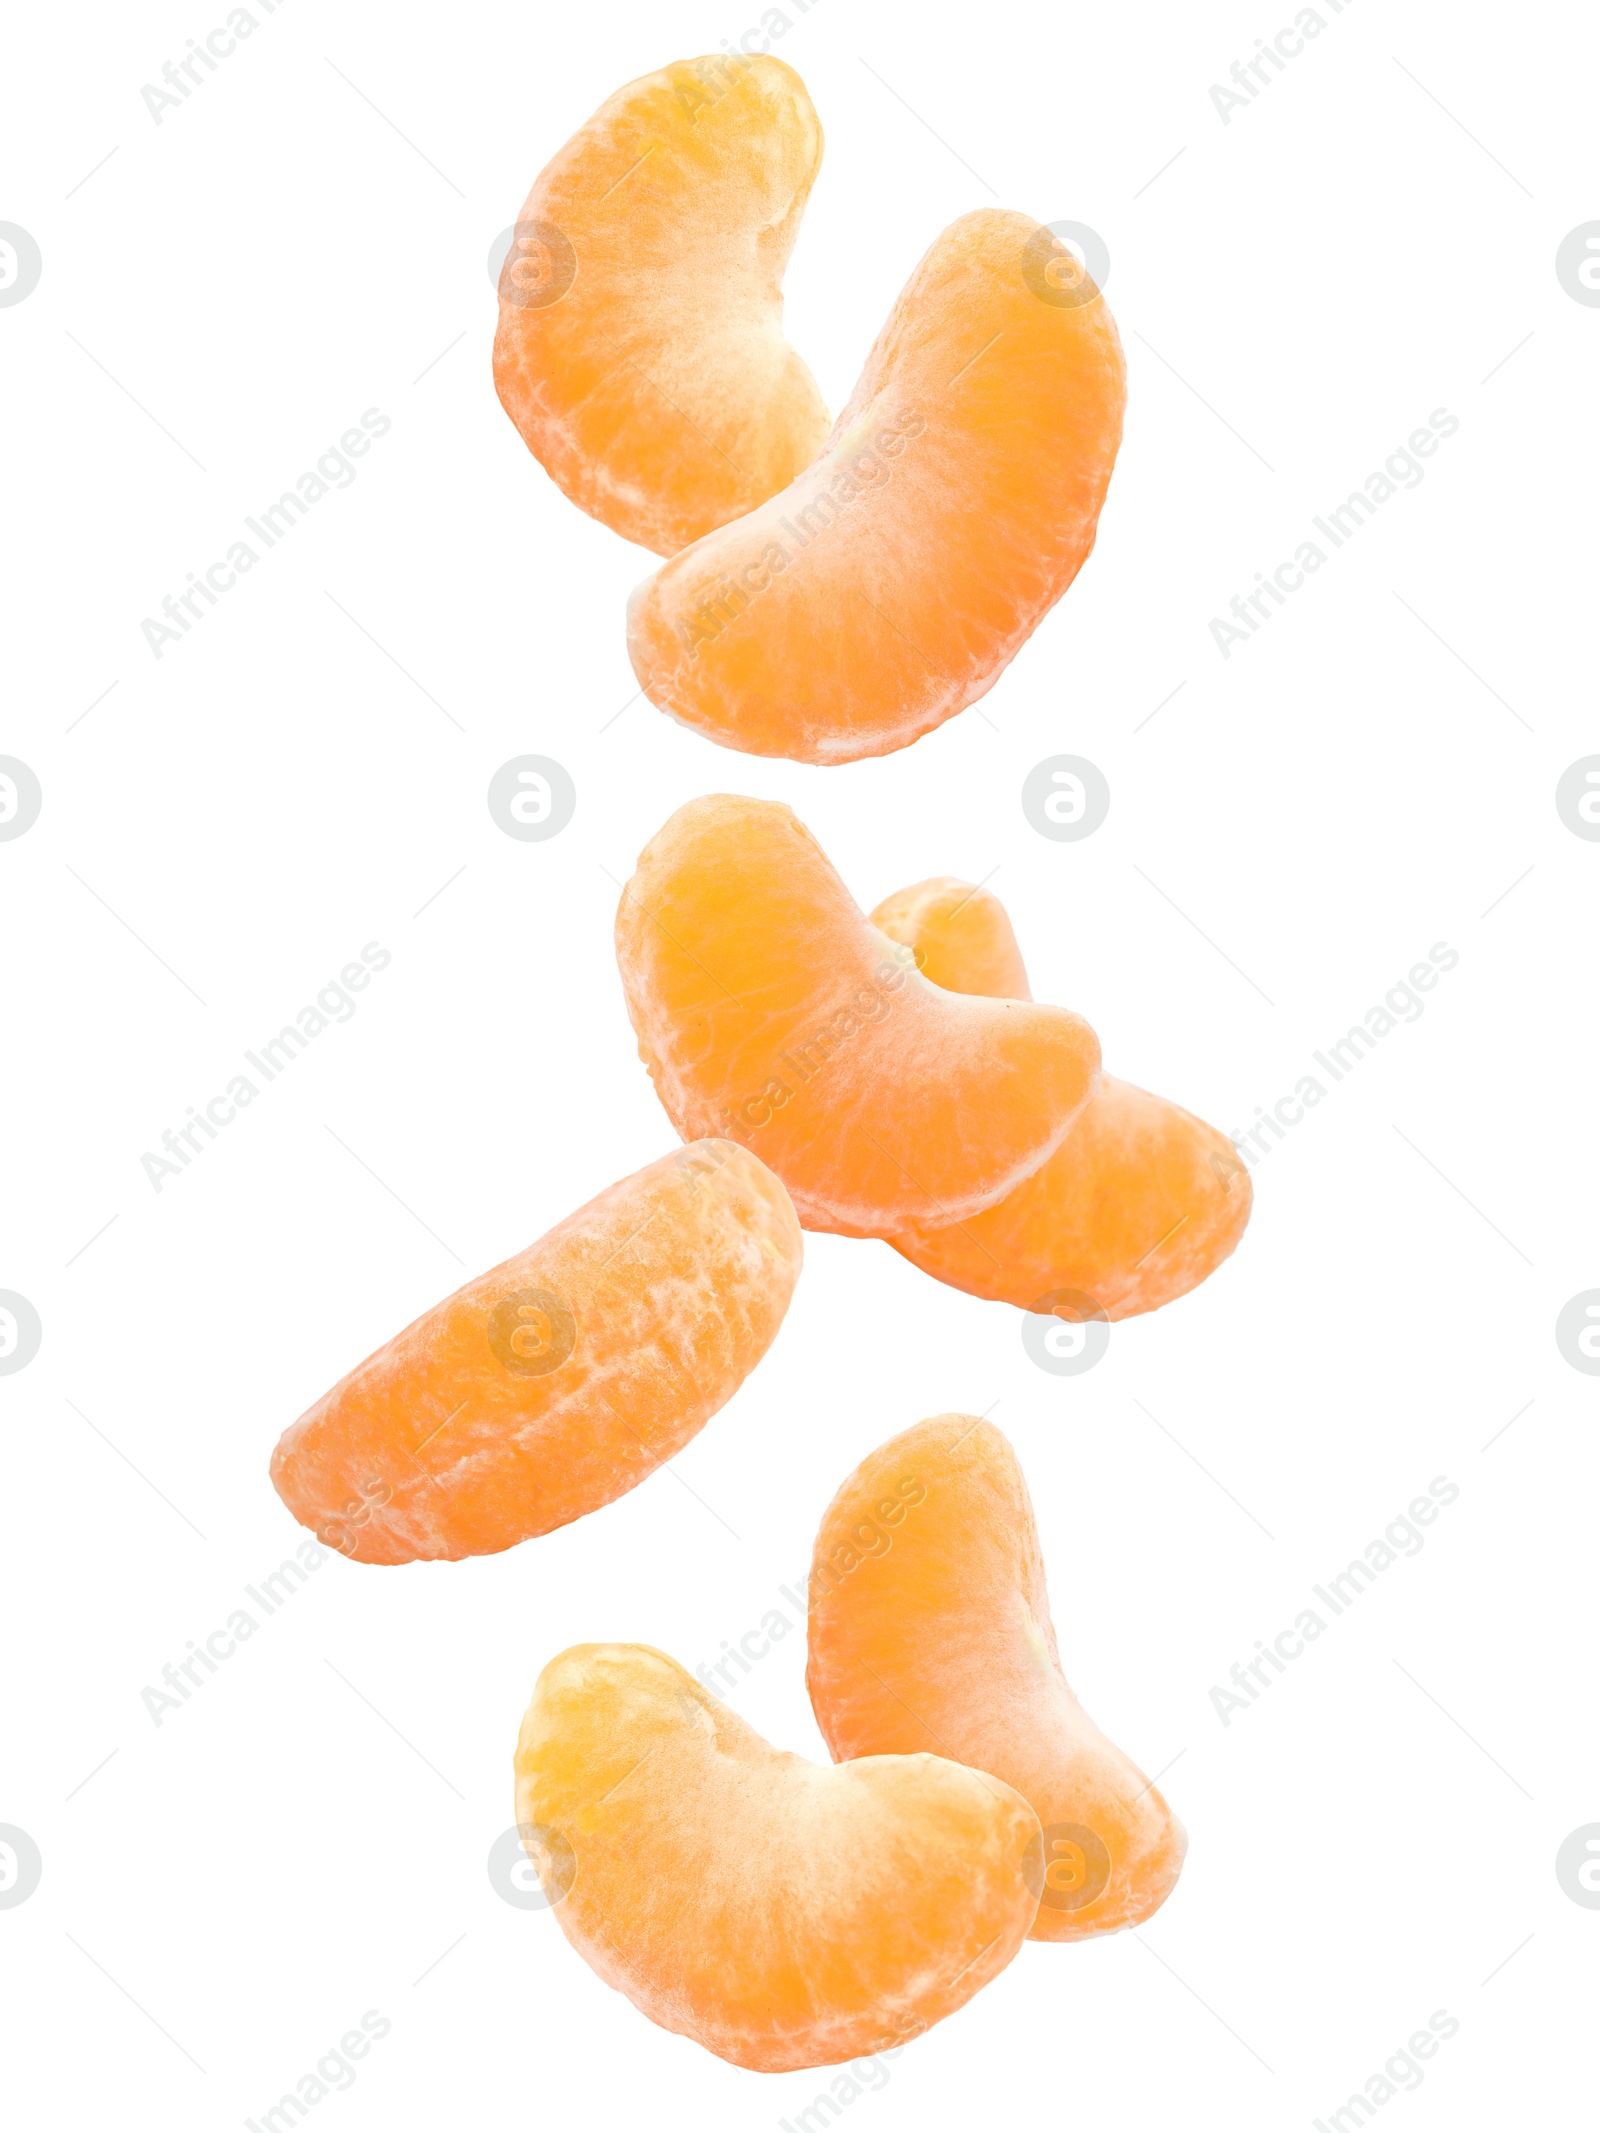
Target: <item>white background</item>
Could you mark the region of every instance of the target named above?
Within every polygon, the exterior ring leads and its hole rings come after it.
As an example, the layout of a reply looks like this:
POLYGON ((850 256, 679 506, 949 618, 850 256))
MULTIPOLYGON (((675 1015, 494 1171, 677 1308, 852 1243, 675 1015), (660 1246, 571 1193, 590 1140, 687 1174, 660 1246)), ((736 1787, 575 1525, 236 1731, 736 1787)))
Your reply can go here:
MULTIPOLYGON (((758 7, 284 4, 157 127, 139 91, 226 14, 211 4, 31 10, 6 36, 0 211, 39 242, 40 286, 0 319, 5 405, 5 733, 44 787, 38 824, 0 852, 10 1033, 1 1282, 37 1306, 43 1348, 0 1388, 5 1679, 0 1815, 41 1849, 38 1892, 0 1915, 0 1996, 18 2125, 226 2129, 268 2110, 368 2008, 393 2024, 315 2127, 776 2127, 834 2077, 747 2074, 652 2026, 487 1880, 519 1717, 540 1666, 571 1641, 641 1639, 696 1665, 753 1625, 804 1567, 824 1502, 869 1447, 932 1412, 994 1409, 1033 1487, 1065 1666, 1089 1709, 1165 1789, 1193 1842, 1177 1893, 1145 1930, 1088 1946, 1036 1946, 843 2110, 852 2133, 1019 2118, 1094 2128, 1286 2128, 1327 2117, 1439 2008, 1461 2025, 1385 2126, 1588 2125, 1599 1919, 1556 1885, 1558 1843, 1600 1815, 1594 1675, 1597 1386, 1557 1353, 1556 1312, 1599 1278, 1593 1146, 1596 846, 1557 818, 1556 778, 1600 743, 1593 656, 1599 318, 1557 284, 1558 241, 1597 216, 1592 12, 1354 1, 1226 126, 1208 89, 1294 17, 1291 2, 945 10, 817 0, 774 48, 804 75, 828 143, 788 280, 787 327, 835 409, 915 261, 947 221, 992 201, 1101 232, 1129 368, 1128 428, 1093 559, 988 699, 902 755, 828 770, 725 754, 633 698, 623 600, 654 562, 569 506, 524 449, 492 393, 490 249, 547 157, 625 79, 738 38, 758 7), (496 1559, 383 1572, 334 1559, 159 1728, 140 1696, 302 1539, 266 1481, 278 1432, 410 1317, 672 1143, 629 1033, 610 950, 617 885, 672 808, 710 789, 784 798, 814 830, 863 904, 932 873, 988 877, 1013 914, 1037 993, 1091 1018, 1111 1069, 1241 1130, 1438 941, 1460 966, 1256 1168, 1256 1214, 1236 1258, 1190 1299, 1121 1327, 1091 1375, 1047 1377, 1023 1353, 1019 1314, 940 1288, 878 1244, 809 1236, 803 1281, 770 1359, 670 1469, 596 1516, 496 1559), (1224 662, 1208 626, 1438 407, 1460 431, 1280 614, 1224 662), (157 662, 139 627, 371 406, 393 421, 358 470, 157 662), (358 1005, 157 1195, 140 1162, 370 940, 393 956, 358 1005), (1285 1676, 1224 1728, 1209 1693, 1439 1474, 1461 1498, 1285 1676), (1087 843, 1046 843, 1018 807, 1025 773, 1062 750, 1101 766, 1113 807, 1087 843), (491 773, 530 750, 570 769, 578 813, 553 843, 511 842, 484 806, 491 773)), ((820 1757, 796 1629, 732 1700, 775 1743, 820 1757)))

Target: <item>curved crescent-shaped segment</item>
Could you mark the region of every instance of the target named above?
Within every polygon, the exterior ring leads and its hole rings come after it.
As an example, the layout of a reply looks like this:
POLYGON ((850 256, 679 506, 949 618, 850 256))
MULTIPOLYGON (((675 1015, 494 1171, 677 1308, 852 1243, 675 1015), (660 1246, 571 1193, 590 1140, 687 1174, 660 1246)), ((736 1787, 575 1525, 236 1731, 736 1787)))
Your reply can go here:
POLYGON ((295 1518, 354 1560, 388 1564, 494 1553, 569 1522, 631 1490, 684 1445, 730 1398, 776 1337, 801 1267, 803 1243, 783 1185, 752 1154, 725 1140, 678 1150, 608 1189, 531 1246, 438 1304, 360 1365, 286 1431, 272 1458, 272 1481, 295 1518))
POLYGON ((889 1240, 901 1254, 924 1271, 971 1294, 1034 1311, 1054 1292, 1070 1291, 1095 1303, 1111 1322, 1147 1313, 1183 1296, 1203 1282, 1235 1249, 1251 1213, 1253 1187, 1237 1151, 1220 1132, 1167 1099, 1103 1074, 1089 1103, 1063 1143, 1016 1191, 958 1228, 915 1226, 889 1240))
POLYGON ((1077 1939, 1141 1923, 1165 1900, 1179 1876, 1188 1840, 1160 1793, 1088 1717, 1063 1676, 1049 1614, 1041 1552, 1026 1483, 1007 1438, 983 1419, 950 1413, 930 1419, 881 1445, 847 1478, 824 1515, 814 1553, 810 1587, 808 1684, 817 1721, 836 1761, 931 1747, 1010 1784, 1030 1802, 1044 1827, 1043 1889, 1032 1939, 1077 1939))
POLYGON ((1104 299, 1051 232, 1019 214, 989 209, 962 217, 937 239, 901 296, 821 457, 779 495, 675 557, 632 596, 628 648, 640 684, 656 705, 723 746, 826 765, 899 750, 983 695, 1076 576, 1091 548, 1121 435, 1126 379, 1120 341, 1104 299))
POLYGON ((647 846, 618 906, 615 943, 629 1014, 662 1103, 684 1138, 718 1132, 751 1148, 782 1178, 806 1227, 889 1237, 914 1222, 955 1223, 1004 1196, 1045 1160, 1088 1098, 1099 1069, 1099 1046, 1089 1025, 1067 1010, 951 995, 930 984, 865 918, 812 836, 784 805, 716 794, 683 806, 647 846))
POLYGON ((887 897, 871 914, 871 923, 894 940, 912 949, 919 970, 932 983, 953 992, 1026 1001, 1032 998, 1022 956, 1005 908, 993 891, 952 877, 935 877, 887 897))
POLYGON ((655 2022, 744 2067, 767 2072, 835 2064, 903 2044, 963 2004, 1011 1960, 1037 1913, 1039 1828, 1031 1809, 1007 1786, 937 1756, 875 1757, 835 1770, 774 1749, 664 1653, 640 1645, 575 1646, 544 1668, 523 1724, 516 1754, 516 1818, 563 1933, 595 1971, 655 2022))
MULTIPOLYGON (((957 1227, 917 1223, 890 1241, 912 1264, 967 1293, 1033 1310, 1062 1290, 1090 1299, 1113 1322, 1156 1309, 1197 1287, 1234 1251, 1253 1208, 1251 1180, 1235 1148, 1221 1133, 1174 1103, 1103 1074, 1090 1101, 1052 1155, 1014 1192, 957 1227)), ((895 894, 873 911, 873 924, 913 952, 920 968, 935 983, 959 993, 1029 999, 1028 979, 1007 913, 993 893, 945 877, 895 894)))
POLYGON ((673 64, 616 92, 533 183, 501 274, 493 375, 501 402, 531 450, 573 503, 626 537, 668 557, 784 488, 815 456, 827 435, 827 413, 811 374, 782 334, 782 276, 823 149, 821 127, 799 75, 776 58, 716 56, 673 64))

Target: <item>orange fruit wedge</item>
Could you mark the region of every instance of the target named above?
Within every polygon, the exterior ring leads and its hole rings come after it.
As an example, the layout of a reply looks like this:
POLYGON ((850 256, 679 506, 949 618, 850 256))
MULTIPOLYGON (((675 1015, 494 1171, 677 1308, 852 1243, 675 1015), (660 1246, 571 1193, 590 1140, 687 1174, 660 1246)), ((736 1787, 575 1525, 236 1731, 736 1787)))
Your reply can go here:
POLYGON ((899 299, 821 456, 781 492, 677 555, 634 593, 629 612, 629 654, 646 695, 675 718, 727 747, 825 765, 903 748, 985 694, 1074 578, 1090 551, 1120 439, 1126 374, 1110 311, 1071 253, 1045 228, 1019 213, 984 209, 955 221, 931 247, 899 299))
POLYGON ((892 940, 910 948, 921 975, 945 991, 1028 1001, 1031 997, 1024 962, 1005 907, 991 891, 953 877, 935 877, 889 896, 871 913, 871 923, 892 940))
POLYGON ((834 2064, 902 2044, 962 2005, 1013 1958, 1038 1910, 1039 1825, 1033 1811, 1009 1786, 931 1754, 876 1756, 831 1770, 772 1747, 665 1654, 642 1645, 574 1646, 544 1668, 522 1726, 515 1759, 517 1822, 564 1934, 594 1970, 652 2020, 746 2069, 775 2071, 834 2064))
POLYGON ((754 1149, 785 1183, 804 1225, 854 1235, 892 1235, 923 1219, 934 1226, 961 1219, 1003 1197, 1043 1163, 1088 1098, 1098 1072, 1099 1046, 1088 1025, 1067 1010, 955 995, 933 985, 864 917, 813 837, 785 805, 716 794, 685 804, 646 846, 618 907, 615 944, 629 1015, 662 1104, 684 1138, 718 1133, 754 1149))
MULTIPOLYGON (((968 1293, 1034 1310, 1055 1292, 1071 1291, 1114 1321, 1153 1310, 1192 1290, 1234 1251, 1252 1211, 1252 1184, 1235 1148, 1221 1133, 1171 1102, 1102 1073, 1090 1100, 1051 1156, 1005 1199, 952 1227, 916 1220, 890 1242, 916 1266, 968 1293)), ((1008 915, 993 893, 945 877, 890 896, 872 913, 872 924, 913 951, 923 975, 952 992, 1030 999, 1028 981, 1008 915)))
POLYGON ((1135 1925, 1149 1917, 1170 1893, 1183 1863, 1187 1838, 1159 1792, 1088 1717, 1063 1676, 1050 1619, 1041 1553, 1027 1486, 1007 1438, 982 1419, 951 1413, 925 1421, 877 1448, 846 1480, 823 1515, 810 1582, 808 1683, 817 1722, 836 1760, 930 1751, 1001 1779, 1028 1800, 1043 1826, 1043 1889, 1031 1938, 1068 1941, 1135 1925))
POLYGON ((782 335, 782 276, 822 153, 822 130, 800 77, 776 58, 715 56, 673 64, 613 94, 540 174, 524 204, 500 278, 493 375, 501 402, 530 449, 573 503, 616 531, 667 557, 785 487, 815 456, 827 434, 828 415, 809 370, 782 335))
POLYGON ((667 1156, 605 1191, 531 1246, 435 1306, 355 1369, 285 1432, 271 1460, 272 1481, 289 1510, 326 1544, 359 1561, 389 1564, 495 1553, 572 1521, 630 1490, 679 1450, 726 1403, 774 1340, 802 1266, 802 1235, 783 1185, 748 1151, 727 1141, 705 1141, 667 1156))

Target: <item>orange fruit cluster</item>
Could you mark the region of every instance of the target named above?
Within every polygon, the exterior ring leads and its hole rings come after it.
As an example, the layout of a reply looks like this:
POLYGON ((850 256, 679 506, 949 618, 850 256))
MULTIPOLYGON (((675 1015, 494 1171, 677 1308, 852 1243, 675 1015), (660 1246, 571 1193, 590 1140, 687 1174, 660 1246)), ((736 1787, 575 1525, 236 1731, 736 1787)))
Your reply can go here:
POLYGON ((901 293, 832 432, 810 374, 783 336, 781 278, 821 156, 822 134, 803 84, 779 59, 728 55, 678 63, 619 90, 540 173, 524 206, 501 276, 493 375, 502 403, 527 444, 572 500, 614 529, 671 559, 630 602, 627 648, 644 694, 674 718, 731 749, 827 765, 901 749, 984 695, 1078 573, 1091 549, 1121 437, 1126 367, 1110 310, 1072 251, 1029 216, 990 208, 962 216, 937 238, 901 293))
POLYGON ((809 1687, 814 1714, 836 1762, 831 1772, 771 1746, 667 1655, 643 1645, 575 1646, 545 1667, 522 1725, 515 1758, 517 1827, 565 1936, 598 1974, 655 2021, 742 2066, 767 2071, 833 2064, 898 2046, 961 2006, 1010 1962, 1024 1939, 1077 1940, 1143 1923, 1174 1888, 1188 1841, 1159 1792, 1086 1716, 1059 1667, 1031 1501, 1010 1444, 983 1419, 945 1414, 880 1445, 845 1481, 822 1518, 809 1581, 809 1687))
POLYGON ((651 839, 623 893, 615 925, 619 970, 640 1053, 672 1122, 685 1139, 716 1132, 755 1151, 784 1182, 805 1227, 885 1239, 917 1266, 978 1296, 1075 1317, 1085 1305, 1109 1320, 1150 1310, 1191 1290, 1233 1251, 1251 1210, 1249 1179, 1223 1136, 1174 1104, 1102 1075, 1095 1033, 1071 1011, 1034 1005, 1009 919, 994 895, 944 877, 898 893, 865 918, 810 833, 783 805, 717 794, 686 804, 651 839))
MULTIPOLYGON (((1192 1291, 1234 1250, 1250 1213, 1250 1184, 1225 1138, 1174 1104, 1103 1075, 1096 1033, 1071 1010, 1035 1003, 1007 912, 988 890, 938 876, 861 910, 811 834, 785 805, 721 794, 680 807, 645 848, 616 912, 615 953, 640 1055, 684 1147, 617 1184, 394 1336, 283 1433, 271 1477, 291 1514, 352 1560, 387 1565, 490 1554, 565 1525, 634 1488, 721 1410, 774 1343, 802 1268, 802 1227, 885 1241, 916 1266, 978 1297, 1066 1315, 1126 1319, 1192 1291)), ((728 747, 825 765, 898 750, 982 696, 1073 580, 1091 549, 1121 435, 1125 369, 1101 293, 1048 228, 999 209, 964 216, 937 238, 898 300, 832 433, 814 381, 783 335, 781 278, 821 156, 821 131, 802 83, 778 60, 683 61, 619 90, 542 172, 525 204, 500 278, 495 384, 527 445, 582 509, 667 559, 630 604, 628 648, 644 691, 675 718, 728 747)), ((897 2046, 961 2007, 1031 1939, 1074 1941, 1146 1921, 1175 1887, 1187 1840, 1159 1792, 1086 1715, 1061 1670, 1028 1488, 1006 1437, 981 1418, 945 1413, 882 1444, 843 1483, 821 1521, 810 1580, 808 1690, 833 1768, 773 1748, 663 1652, 641 1644, 576 1645, 541 1673, 515 1751, 517 1826, 564 1933, 595 1971, 659 2025, 763 2072, 833 2064, 897 2046)))
POLYGON ((656 705, 726 747, 828 765, 902 748, 984 695, 1073 580, 1090 552, 1120 439, 1125 388, 1121 345, 1103 297, 1057 305, 1030 268, 1073 260, 1049 231, 1021 214, 985 209, 957 220, 935 241, 902 293, 822 454, 780 493, 676 555, 632 597, 628 649, 641 686, 656 705))

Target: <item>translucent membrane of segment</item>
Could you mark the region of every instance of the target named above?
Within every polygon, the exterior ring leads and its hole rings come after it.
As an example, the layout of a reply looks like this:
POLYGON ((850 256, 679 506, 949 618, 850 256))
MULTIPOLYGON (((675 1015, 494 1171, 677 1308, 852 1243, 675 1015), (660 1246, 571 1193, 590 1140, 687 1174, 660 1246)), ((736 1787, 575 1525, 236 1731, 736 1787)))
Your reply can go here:
POLYGON ((834 2064, 902 2045, 963 2004, 1012 1959, 1038 1911, 1041 1831, 1031 1808, 1008 1786, 936 1755, 874 1756, 835 1770, 775 1749, 664 1653, 634 1644, 574 1646, 543 1669, 516 1750, 516 1816, 563 1933, 596 1972, 654 2021, 741 2066, 766 2072, 834 2064))

